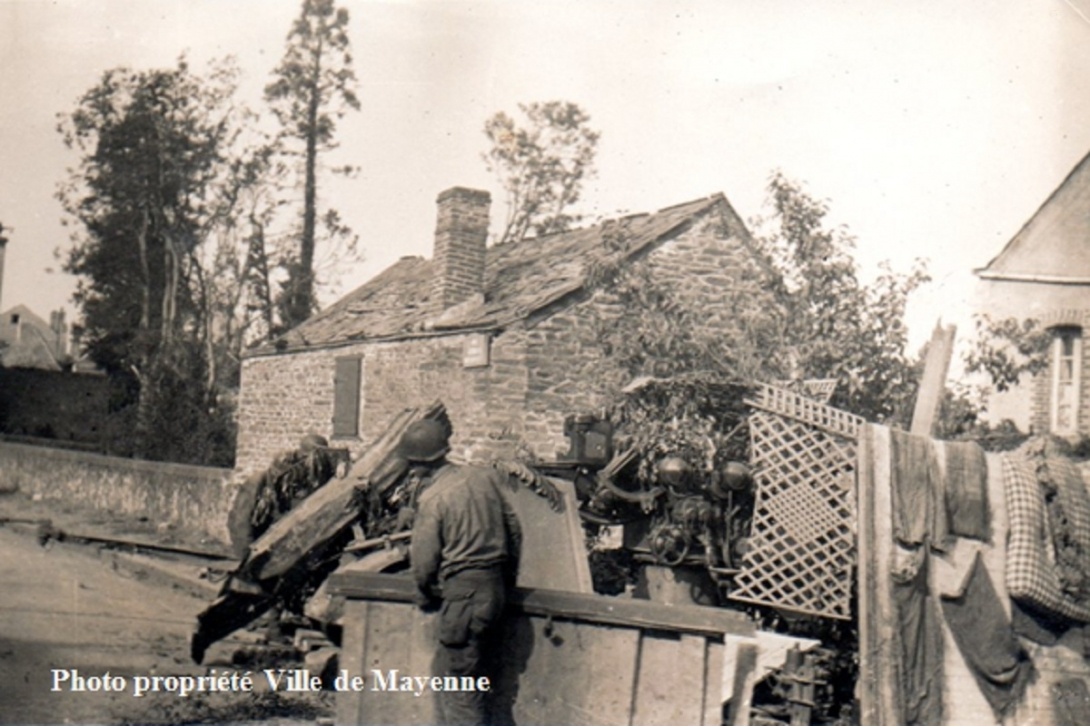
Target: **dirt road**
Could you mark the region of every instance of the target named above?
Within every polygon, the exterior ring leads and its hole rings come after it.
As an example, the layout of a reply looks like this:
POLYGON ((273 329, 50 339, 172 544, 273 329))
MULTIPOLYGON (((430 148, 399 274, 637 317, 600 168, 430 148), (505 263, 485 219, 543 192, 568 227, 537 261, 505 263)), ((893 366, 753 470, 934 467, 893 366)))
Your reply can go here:
POLYGON ((42 549, 30 534, 0 528, 0 723, 15 724, 111 723, 121 721, 138 706, 128 693, 52 692, 52 669, 77 669, 83 675, 169 673, 192 669, 184 664, 186 642, 195 615, 205 602, 177 589, 141 582, 116 570, 110 555, 86 546, 55 544, 42 549))
POLYGON ((87 545, 52 542, 48 548, 39 547, 32 530, 0 526, 0 724, 310 724, 331 711, 331 699, 301 701, 276 693, 163 694, 134 698, 132 689, 137 676, 205 675, 206 670, 188 661, 188 639, 196 615, 209 601, 148 575, 111 552, 87 545), (120 691, 73 691, 76 673, 92 686, 98 684, 90 677, 124 677, 126 688, 120 691), (55 670, 68 670, 67 679, 54 686, 55 670))

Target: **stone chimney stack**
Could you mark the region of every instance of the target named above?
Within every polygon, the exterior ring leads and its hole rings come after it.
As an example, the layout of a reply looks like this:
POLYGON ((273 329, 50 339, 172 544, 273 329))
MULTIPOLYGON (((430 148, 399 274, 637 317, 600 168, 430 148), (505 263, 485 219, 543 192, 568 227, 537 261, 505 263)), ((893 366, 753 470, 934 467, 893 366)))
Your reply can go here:
POLYGON ((68 330, 65 311, 62 308, 50 313, 50 327, 53 334, 53 345, 55 353, 59 357, 67 354, 68 330))
POLYGON ((433 293, 433 305, 440 312, 483 293, 485 258, 489 221, 490 194, 486 191, 455 187, 441 193, 437 200, 438 209, 433 258, 436 269, 435 287, 433 293))

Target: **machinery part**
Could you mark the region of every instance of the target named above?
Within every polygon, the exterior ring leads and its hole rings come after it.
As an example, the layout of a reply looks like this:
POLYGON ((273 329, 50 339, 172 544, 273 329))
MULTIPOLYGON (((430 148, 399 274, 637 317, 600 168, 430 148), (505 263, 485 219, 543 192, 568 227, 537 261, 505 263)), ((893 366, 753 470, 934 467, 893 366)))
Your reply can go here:
POLYGON ((410 462, 423 463, 429 463, 438 460, 450 451, 449 441, 450 433, 440 420, 425 419, 411 423, 401 437, 398 450, 402 457, 410 462))
POLYGON ((690 477, 692 469, 687 461, 681 458, 674 456, 670 456, 659 461, 656 466, 658 479, 662 482, 672 487, 679 487, 685 483, 690 477))
POLYGON ((684 530, 674 523, 666 522, 655 526, 650 533, 649 540, 650 549, 658 562, 665 565, 672 566, 678 565, 688 556, 691 546, 690 540, 684 530))
POLYGON ((748 465, 740 462, 733 461, 728 463, 723 467, 721 480, 731 491, 740 491, 752 489, 753 483, 752 473, 748 465))
POLYGON ((658 498, 665 494, 665 490, 658 486, 646 491, 634 492, 623 489, 607 478, 599 478, 599 483, 612 494, 624 502, 640 504, 646 512, 652 509, 658 498))
POLYGON ((559 454, 561 462, 574 462, 591 466, 601 466, 609 463, 613 456, 613 426, 610 422, 590 413, 567 416, 564 421, 564 434, 569 439, 570 447, 568 453, 559 454))
POLYGON ((719 472, 714 473, 708 488, 709 494, 721 500, 730 500, 731 493, 746 492, 752 491, 754 484, 750 468, 743 463, 733 461, 727 463, 719 472))

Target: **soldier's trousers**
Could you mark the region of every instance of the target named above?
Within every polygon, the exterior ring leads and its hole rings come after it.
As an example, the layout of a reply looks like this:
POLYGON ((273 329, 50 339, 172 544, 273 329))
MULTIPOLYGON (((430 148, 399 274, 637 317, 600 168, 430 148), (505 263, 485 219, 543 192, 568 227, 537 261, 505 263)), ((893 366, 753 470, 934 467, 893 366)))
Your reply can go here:
MULTIPOLYGON (((488 676, 494 685, 493 665, 496 661, 498 626, 506 604, 505 583, 499 568, 484 570, 468 570, 457 573, 446 580, 442 586, 443 600, 438 622, 439 647, 436 659, 436 674, 442 676, 475 677, 488 676)), ((488 692, 480 691, 437 692, 438 717, 441 724, 454 725, 482 725, 488 723, 488 692)))

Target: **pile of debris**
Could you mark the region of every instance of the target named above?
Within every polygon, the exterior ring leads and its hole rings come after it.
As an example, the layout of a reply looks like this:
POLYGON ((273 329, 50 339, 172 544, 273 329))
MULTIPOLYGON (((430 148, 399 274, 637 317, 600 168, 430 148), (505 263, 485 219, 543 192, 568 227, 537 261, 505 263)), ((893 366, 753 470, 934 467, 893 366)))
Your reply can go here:
MULTIPOLYGON (((327 576, 339 567, 346 552, 355 558, 371 549, 404 540, 412 522, 404 513, 415 485, 406 476, 407 462, 398 455, 397 445, 404 430, 415 421, 430 418, 451 426, 444 406, 439 401, 427 407, 404 410, 356 462, 349 464, 346 451, 327 448, 320 439, 308 438, 299 451, 279 457, 267 471, 247 484, 232 514, 232 535, 238 539, 241 563, 227 578, 216 600, 198 616, 198 626, 190 641, 192 659, 201 664, 209 645, 248 625, 269 611, 284 611, 301 618, 284 621, 289 625, 306 624, 307 605, 327 576)), ((332 647, 336 639, 335 618, 314 625, 332 647)))

